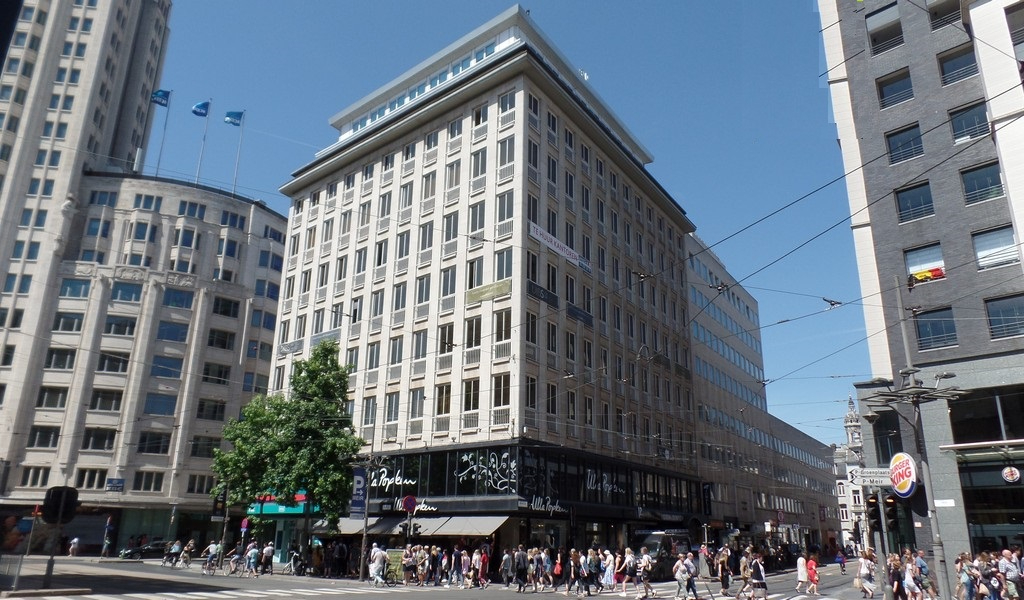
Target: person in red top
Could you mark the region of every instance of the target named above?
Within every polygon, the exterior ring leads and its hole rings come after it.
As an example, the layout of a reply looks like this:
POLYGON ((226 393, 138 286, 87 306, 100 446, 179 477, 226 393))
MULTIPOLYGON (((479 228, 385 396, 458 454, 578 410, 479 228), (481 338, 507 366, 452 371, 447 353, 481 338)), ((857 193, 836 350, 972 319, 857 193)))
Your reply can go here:
POLYGON ((485 588, 489 585, 489 578, 488 574, 489 570, 489 556, 486 548, 481 552, 480 561, 480 567, 478 576, 480 587, 485 588))
POLYGON ((807 594, 819 595, 818 590, 819 574, 817 569, 818 563, 817 564, 818 554, 812 554, 810 558, 807 562, 807 568, 809 584, 807 588, 807 594))

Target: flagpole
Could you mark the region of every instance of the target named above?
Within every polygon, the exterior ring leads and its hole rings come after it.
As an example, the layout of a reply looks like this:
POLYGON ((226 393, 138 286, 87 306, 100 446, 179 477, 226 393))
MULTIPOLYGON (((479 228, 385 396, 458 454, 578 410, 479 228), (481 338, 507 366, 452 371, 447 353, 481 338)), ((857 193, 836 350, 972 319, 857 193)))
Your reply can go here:
POLYGON ((237 178, 241 146, 244 132, 244 122, 245 112, 243 109, 242 113, 242 117, 240 120, 240 129, 238 145, 236 152, 236 157, 232 188, 232 194, 235 194, 237 185, 237 178))
POLYGON ((170 90, 168 94, 168 103, 165 109, 165 121, 162 134, 161 141, 158 153, 158 160, 156 166, 155 176, 158 177, 166 135, 168 120, 170 109, 170 98, 174 90, 170 90))
POLYGON ((212 107, 212 99, 208 100, 207 113, 205 117, 204 131, 202 139, 196 175, 195 179, 195 183, 198 184, 200 176, 201 167, 205 146, 208 128, 210 111, 212 107))

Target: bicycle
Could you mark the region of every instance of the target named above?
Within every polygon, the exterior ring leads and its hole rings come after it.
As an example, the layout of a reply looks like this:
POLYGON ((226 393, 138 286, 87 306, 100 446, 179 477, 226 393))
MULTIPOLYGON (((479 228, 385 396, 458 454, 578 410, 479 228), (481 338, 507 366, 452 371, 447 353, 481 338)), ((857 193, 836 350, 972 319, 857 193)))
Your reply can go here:
POLYGON ((280 573, 283 575, 304 575, 304 569, 302 561, 298 552, 294 551, 289 551, 289 559, 281 569, 280 573))
POLYGON ((215 576, 218 568, 217 564, 216 555, 213 556, 204 561, 202 567, 201 571, 202 575, 208 575, 215 576))
MULTIPOLYGON (((189 551, 182 551, 182 552, 177 563, 178 568, 191 568, 191 557, 189 551)), ((174 566, 172 563, 172 569, 174 566)))

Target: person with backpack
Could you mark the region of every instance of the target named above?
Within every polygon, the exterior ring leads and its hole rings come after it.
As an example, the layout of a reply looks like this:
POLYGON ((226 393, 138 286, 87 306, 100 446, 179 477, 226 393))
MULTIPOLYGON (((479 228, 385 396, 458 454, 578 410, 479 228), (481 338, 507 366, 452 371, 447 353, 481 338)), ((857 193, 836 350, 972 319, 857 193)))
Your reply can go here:
POLYGON ((752 590, 751 583, 751 556, 752 548, 748 547, 744 551, 741 556, 739 564, 739 571, 742 584, 736 595, 736 599, 739 600, 744 593, 752 590))

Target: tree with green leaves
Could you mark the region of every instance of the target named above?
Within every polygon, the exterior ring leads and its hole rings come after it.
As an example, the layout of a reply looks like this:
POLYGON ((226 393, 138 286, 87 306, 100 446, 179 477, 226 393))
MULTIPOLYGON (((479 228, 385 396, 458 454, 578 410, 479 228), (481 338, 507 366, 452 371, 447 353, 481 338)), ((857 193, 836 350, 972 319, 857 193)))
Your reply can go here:
MULTIPOLYGON (((323 341, 313 349, 308 359, 294 361, 289 395, 257 396, 242 410, 241 419, 229 421, 224 430, 224 438, 232 445, 230 450, 215 452, 213 467, 221 486, 227 486, 229 503, 248 505, 272 495, 277 503, 284 506, 297 506, 296 495, 305 492, 308 512, 317 506, 319 514, 333 527, 347 508, 352 489, 352 461, 364 442, 353 434, 351 415, 346 412, 347 369, 339 363, 339 344, 334 341, 323 341)), ((305 541, 309 540, 309 519, 312 515, 307 512, 305 541)))

